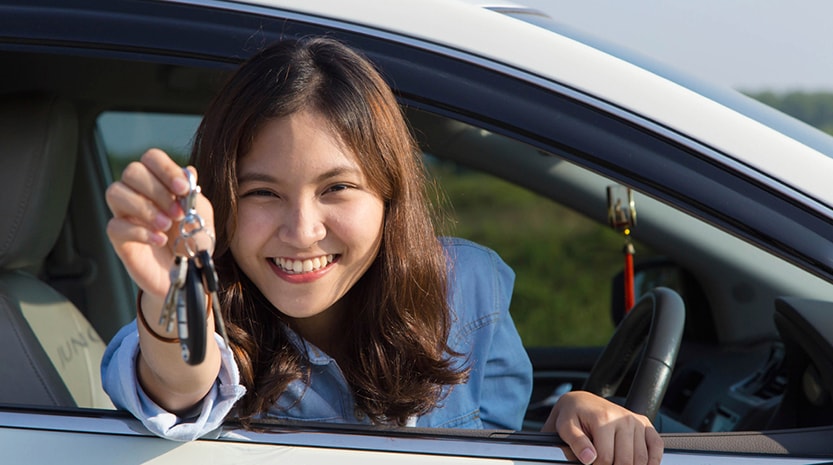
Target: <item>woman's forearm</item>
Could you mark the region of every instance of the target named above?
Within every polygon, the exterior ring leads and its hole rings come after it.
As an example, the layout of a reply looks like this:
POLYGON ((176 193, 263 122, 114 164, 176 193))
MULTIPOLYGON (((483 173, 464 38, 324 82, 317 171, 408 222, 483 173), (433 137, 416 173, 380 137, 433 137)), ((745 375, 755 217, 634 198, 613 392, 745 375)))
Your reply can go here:
MULTIPOLYGON (((212 312, 208 311, 208 315, 206 339, 207 343, 205 360, 197 365, 189 365, 183 360, 180 345, 174 342, 163 341, 156 337, 142 324, 138 324, 140 339, 140 353, 137 359, 137 375, 144 392, 161 407, 173 413, 187 412, 203 399, 216 381, 221 365, 219 348, 213 335, 214 325, 212 312)), ((145 292, 140 302, 140 308, 136 311, 145 312, 145 319, 158 336, 176 338, 176 331, 166 332, 164 328, 156 324, 159 317, 158 312, 151 309, 162 309, 163 299, 145 292)))

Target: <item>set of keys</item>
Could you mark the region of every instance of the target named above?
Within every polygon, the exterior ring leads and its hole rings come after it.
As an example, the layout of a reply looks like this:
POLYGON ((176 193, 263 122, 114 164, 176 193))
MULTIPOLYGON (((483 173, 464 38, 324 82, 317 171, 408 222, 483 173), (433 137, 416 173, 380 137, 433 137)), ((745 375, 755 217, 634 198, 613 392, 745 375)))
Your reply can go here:
POLYGON ((199 247, 198 242, 199 235, 207 235, 213 241, 213 237, 205 227, 204 221, 196 209, 196 203, 200 190, 195 177, 188 169, 184 170, 189 182, 189 193, 180 200, 185 215, 179 226, 180 234, 174 244, 175 259, 170 272, 171 285, 165 299, 158 324, 165 327, 168 332, 172 331, 176 324, 183 360, 190 365, 197 365, 205 359, 207 343, 206 337, 207 323, 206 295, 210 301, 215 323, 215 331, 226 339, 225 329, 221 315, 218 294, 218 277, 209 251, 199 247))

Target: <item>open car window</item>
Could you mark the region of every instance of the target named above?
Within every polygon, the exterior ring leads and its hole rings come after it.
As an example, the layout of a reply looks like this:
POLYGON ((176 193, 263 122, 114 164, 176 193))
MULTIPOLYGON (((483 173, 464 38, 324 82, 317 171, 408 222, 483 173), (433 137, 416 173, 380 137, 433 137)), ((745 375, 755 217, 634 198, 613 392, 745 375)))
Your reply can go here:
POLYGON ((182 166, 187 166, 190 155, 192 139, 201 119, 201 115, 193 114, 163 113, 153 113, 129 111, 106 111, 97 118, 97 129, 102 138, 107 157, 114 179, 119 179, 122 171, 130 161, 137 160, 148 148, 158 148, 163 150, 182 166))

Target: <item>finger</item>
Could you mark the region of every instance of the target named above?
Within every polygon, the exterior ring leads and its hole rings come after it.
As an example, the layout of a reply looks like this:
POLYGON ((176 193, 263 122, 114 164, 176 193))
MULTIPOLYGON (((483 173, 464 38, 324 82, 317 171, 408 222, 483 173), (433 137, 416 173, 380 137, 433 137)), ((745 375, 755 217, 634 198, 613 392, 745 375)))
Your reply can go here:
POLYGON ((654 427, 652 426, 645 429, 645 442, 647 446, 648 456, 648 463, 651 465, 659 465, 661 462, 662 456, 664 452, 664 441, 654 427))
POLYGON ((185 169, 187 169, 194 177, 197 182, 199 181, 198 174, 198 173, 195 167, 191 165, 187 165, 185 169))
POLYGON ((649 464, 649 447, 647 443, 647 433, 652 427, 641 424, 638 424, 633 432, 633 463, 638 465, 649 464))
MULTIPOLYGON (((150 149, 143 154, 139 161, 162 185, 165 191, 173 196, 174 200, 178 197, 184 196, 188 194, 190 188, 190 184, 181 167, 166 153, 158 149, 150 149)), ((180 202, 175 202, 170 206, 177 207, 180 202)), ((192 173, 196 176, 196 170, 191 169, 192 173)))
POLYGON ((137 224, 127 219, 115 217, 111 219, 107 225, 107 233, 110 240, 119 255, 123 257, 123 249, 122 245, 131 242, 146 244, 156 246, 164 246, 168 240, 168 236, 161 232, 152 230, 137 224))
POLYGON ((129 163, 122 173, 120 182, 130 189, 154 203, 160 210, 164 212, 173 219, 177 219, 181 214, 181 208, 179 208, 175 193, 171 189, 164 180, 157 177, 148 165, 141 161, 138 161, 129 163))
POLYGON ((628 465, 637 463, 641 465, 645 465, 645 462, 634 462, 635 454, 635 442, 640 441, 644 447, 644 437, 640 437, 639 433, 644 427, 640 424, 633 424, 637 422, 624 419, 623 424, 618 425, 613 427, 613 434, 609 435, 614 439, 610 443, 600 444, 601 441, 596 440, 596 444, 599 455, 597 462, 601 465, 606 465, 615 463, 628 465))
POLYGON ((124 218, 112 218, 107 225, 107 233, 117 254, 134 282, 148 293, 155 295, 165 295, 169 286, 169 276, 168 269, 162 265, 154 266, 153 263, 169 263, 173 260, 172 253, 169 248, 164 246, 168 239, 165 234, 153 231, 124 218))
POLYGON ((158 232, 168 231, 174 223, 165 211, 160 210, 157 204, 124 183, 120 181, 110 185, 105 192, 105 200, 115 218, 124 218, 158 232))
MULTIPOLYGON (((181 166, 180 166, 164 152, 158 149, 150 149, 142 155, 141 160, 148 168, 171 192, 177 196, 186 196, 189 192, 190 186, 181 166)), ((196 170, 191 170, 196 176, 196 170)))

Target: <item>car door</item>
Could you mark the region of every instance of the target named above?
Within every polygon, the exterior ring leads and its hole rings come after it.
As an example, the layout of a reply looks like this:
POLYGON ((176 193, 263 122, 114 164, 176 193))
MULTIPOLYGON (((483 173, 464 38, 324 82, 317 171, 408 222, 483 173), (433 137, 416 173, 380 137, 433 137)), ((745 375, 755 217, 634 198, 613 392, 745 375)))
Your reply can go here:
MULTIPOLYGON (((2 77, 3 93, 38 89, 61 93, 79 106, 79 159, 64 241, 55 250, 79 255, 82 272, 56 280, 106 339, 135 317, 134 288, 108 246, 104 232, 108 215, 102 196, 119 158, 107 118, 116 115, 198 115, 228 70, 260 46, 281 37, 328 33, 366 52, 390 80, 426 153, 426 163, 449 195, 454 220, 461 224, 446 232, 468 236, 495 248, 516 270, 518 284, 512 314, 526 335, 537 381, 532 403, 543 402, 563 386, 580 387, 615 325, 611 310, 619 292, 612 283, 622 263, 622 235, 607 226, 606 187, 625 184, 636 192, 638 257, 687 258, 687 262, 673 264, 694 275, 704 292, 718 288, 727 277, 755 277, 750 286, 737 288, 749 308, 775 300, 773 294, 790 291, 821 298, 829 289, 830 265, 821 258, 832 236, 830 211, 797 189, 761 174, 703 141, 591 93, 473 53, 332 18, 262 6, 216 2, 204 7, 186 2, 80 2, 69 9, 62 2, 2 3, 2 61, 20 72, 2 77), (720 253, 766 264, 759 277, 739 272, 730 258, 718 260, 720 253), (517 236, 484 235, 489 220, 498 220, 517 236), (583 243, 553 236, 571 227, 583 243), (473 196, 473 207, 489 206, 485 213, 469 212, 464 204, 473 196), (793 283, 771 278, 786 271, 793 283), (584 297, 560 299, 578 288, 584 297), (527 251, 516 246, 534 234, 527 251), (473 187, 482 187, 493 197, 482 197, 473 187), (574 249, 573 265, 562 253, 574 249), (544 268, 524 267, 538 259, 544 268), (706 247, 716 238, 721 248, 706 247), (536 284, 542 273, 550 279, 536 284), (510 215, 526 210, 521 219, 510 215)), ((232 431, 221 440, 178 444, 148 436, 138 422, 119 412, 13 405, 0 409, 3 451, 13 460, 58 460, 86 450, 85 462, 213 460, 217 463, 295 456, 298 460, 411 461, 519 461, 564 462, 571 459, 552 435, 500 432, 377 431, 322 425, 264 424, 265 432, 232 431)), ((738 461, 741 450, 761 455, 740 457, 762 463, 810 463, 825 453, 824 430, 807 433, 794 443, 776 435, 752 434, 753 447, 740 435, 667 437, 666 463, 691 463, 694 459, 738 461)), ((690 312, 694 321, 715 321, 709 337, 725 332, 744 336, 768 333, 772 322, 714 310, 735 307, 716 300, 705 310, 690 312)), ((682 398, 687 422, 698 427, 715 403, 708 391, 694 399, 682 398)), ((528 417, 530 430, 541 424, 546 407, 528 417)), ((693 350, 683 362, 691 365, 706 352, 693 350)), ((726 354, 721 346, 711 360, 726 354)))

